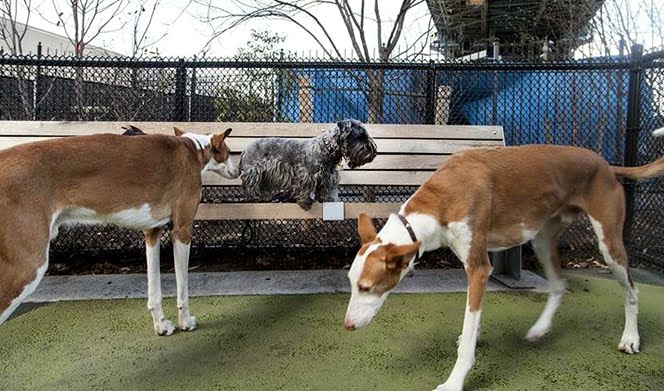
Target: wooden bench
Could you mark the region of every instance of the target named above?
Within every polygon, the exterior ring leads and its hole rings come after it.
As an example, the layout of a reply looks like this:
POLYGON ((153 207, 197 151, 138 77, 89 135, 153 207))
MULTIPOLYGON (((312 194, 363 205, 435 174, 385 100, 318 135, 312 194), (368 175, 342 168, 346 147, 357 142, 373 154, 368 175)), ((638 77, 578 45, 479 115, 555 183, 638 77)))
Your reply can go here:
MULTIPOLYGON (((342 200, 344 186, 379 187, 416 187, 422 184, 437 167, 453 153, 471 148, 505 145, 502 127, 496 126, 408 125, 383 125, 367 124, 366 128, 377 144, 378 154, 373 162, 353 170, 341 171, 342 200)), ((201 203, 196 220, 301 220, 320 219, 325 220, 356 219, 359 212, 364 212, 376 218, 387 218, 390 213, 397 212, 402 202, 381 202, 381 196, 366 192, 362 202, 330 203, 315 203, 309 212, 292 203, 201 203)), ((234 130, 227 142, 233 153, 238 155, 252 141, 264 137, 308 138, 319 134, 321 130, 328 129, 332 124, 298 123, 196 123, 130 122, 148 133, 173 134, 173 125, 178 126, 187 131, 201 133, 217 132, 230 127, 234 130)), ((51 138, 100 133, 121 133, 121 126, 127 124, 118 122, 56 122, 0 121, 0 149, 23 143, 51 138)), ((495 275, 509 285, 518 285, 521 265, 520 247, 506 252, 492 254, 495 275)), ((239 179, 229 180, 212 173, 203 176, 204 186, 237 186, 242 183, 239 179)))

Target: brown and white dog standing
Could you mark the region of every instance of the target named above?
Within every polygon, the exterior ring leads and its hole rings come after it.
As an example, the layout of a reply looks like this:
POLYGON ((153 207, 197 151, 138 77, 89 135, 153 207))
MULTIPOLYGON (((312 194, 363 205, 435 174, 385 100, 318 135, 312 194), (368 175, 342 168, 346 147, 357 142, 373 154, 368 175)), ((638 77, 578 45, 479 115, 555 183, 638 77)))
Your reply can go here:
POLYGON ((59 225, 70 223, 109 223, 145 231, 148 278, 148 308, 153 318, 155 332, 160 335, 172 335, 175 326, 163 315, 159 262, 160 235, 166 222, 172 222, 172 230, 179 316, 178 326, 182 330, 192 330, 197 326, 189 311, 187 279, 189 253, 193 222, 200 200, 202 185, 201 172, 212 171, 228 178, 235 178, 240 174, 231 159, 225 140, 232 130, 213 135, 201 135, 184 132, 176 128, 176 136, 154 135, 125 136, 108 134, 63 138, 20 145, 0 152, 0 325, 4 322, 22 301, 36 289, 48 266, 49 241, 57 235, 59 225))
POLYGON ((476 344, 480 328, 481 306, 486 284, 492 271, 487 252, 510 248, 530 241, 550 283, 549 297, 542 314, 525 336, 530 340, 536 340, 547 333, 565 290, 557 254, 557 238, 563 230, 578 214, 585 213, 589 218, 597 237, 604 260, 624 289, 626 325, 618 349, 630 354, 639 353, 639 337, 637 325, 638 302, 636 289, 630 277, 627 256, 622 239, 625 205, 624 190, 616 177, 623 176, 637 180, 664 175, 664 158, 640 167, 613 167, 592 151, 574 147, 534 145, 470 150, 455 154, 436 171, 400 209, 399 214, 390 217, 381 231, 377 234, 369 216, 359 215, 358 228, 362 244, 348 274, 352 292, 345 320, 345 328, 350 331, 367 325, 376 314, 391 291, 413 266, 414 260, 423 253, 445 246, 450 248, 464 265, 468 281, 467 302, 462 332, 458 342, 458 358, 449 378, 436 390, 462 390, 465 376, 474 364, 476 344))

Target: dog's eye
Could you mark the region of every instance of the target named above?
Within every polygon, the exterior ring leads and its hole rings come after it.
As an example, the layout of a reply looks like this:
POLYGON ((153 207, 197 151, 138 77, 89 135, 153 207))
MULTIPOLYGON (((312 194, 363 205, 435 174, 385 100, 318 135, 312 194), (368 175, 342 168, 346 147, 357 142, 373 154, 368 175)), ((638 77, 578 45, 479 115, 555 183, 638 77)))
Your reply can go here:
POLYGON ((370 291, 370 287, 365 285, 361 285, 361 283, 358 287, 359 292, 366 293, 370 291))

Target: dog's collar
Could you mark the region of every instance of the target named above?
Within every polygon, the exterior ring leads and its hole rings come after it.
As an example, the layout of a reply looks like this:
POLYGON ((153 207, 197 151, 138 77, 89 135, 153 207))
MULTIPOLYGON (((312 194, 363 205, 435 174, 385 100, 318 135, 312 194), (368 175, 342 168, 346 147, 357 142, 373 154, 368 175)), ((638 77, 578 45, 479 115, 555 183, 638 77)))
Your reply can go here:
POLYGON ((331 145, 330 142, 327 137, 323 137, 322 140, 323 141, 322 143, 328 154, 333 155, 334 153, 334 149, 331 145))
POLYGON ((195 149, 198 150, 198 148, 196 148, 196 144, 199 148, 200 146, 200 154, 203 161, 205 161, 205 148, 203 144, 196 138, 188 138, 193 141, 195 145, 195 149))
MULTIPOLYGON (((411 225, 404 215, 400 214, 396 214, 406 229, 413 243, 417 243, 417 238, 411 225)), ((419 259, 420 255, 419 248, 416 252, 415 258, 416 262, 419 259)))
POLYGON ((201 151, 204 151, 204 147, 201 142, 197 139, 196 138, 192 138, 193 141, 199 146, 201 151))

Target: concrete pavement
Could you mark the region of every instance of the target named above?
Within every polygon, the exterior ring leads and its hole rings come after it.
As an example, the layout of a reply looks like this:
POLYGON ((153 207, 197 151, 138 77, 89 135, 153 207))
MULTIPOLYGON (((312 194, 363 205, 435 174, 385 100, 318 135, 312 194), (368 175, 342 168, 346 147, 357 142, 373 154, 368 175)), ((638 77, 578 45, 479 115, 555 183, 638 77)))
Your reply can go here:
MULTIPOLYGON (((253 295, 308 294, 325 293, 346 293, 351 292, 345 270, 309 270, 307 271, 251 271, 208 273, 189 273, 190 296, 253 295)), ((147 278, 145 274, 120 275, 46 276, 36 291, 25 301, 30 302, 49 302, 67 300, 84 300, 142 298, 147 297, 147 278)), ((417 270, 403 280, 394 293, 423 293, 466 292, 465 271, 458 269, 450 270, 417 270)), ((523 279, 527 280, 537 291, 545 291, 547 281, 531 271, 523 271, 523 279)), ((165 297, 175 296, 175 274, 162 274, 162 289, 165 297)), ((488 286, 489 291, 506 291, 511 289, 494 280, 490 280, 488 286)))

